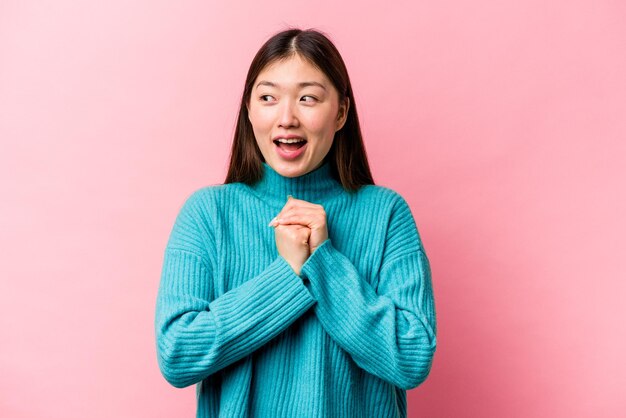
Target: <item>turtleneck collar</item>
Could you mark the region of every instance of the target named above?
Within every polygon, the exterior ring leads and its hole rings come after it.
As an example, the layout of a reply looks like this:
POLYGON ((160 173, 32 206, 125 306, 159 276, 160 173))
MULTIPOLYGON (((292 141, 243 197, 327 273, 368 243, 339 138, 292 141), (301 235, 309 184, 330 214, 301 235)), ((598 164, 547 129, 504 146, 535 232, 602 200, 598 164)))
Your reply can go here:
POLYGON ((322 165, 316 169, 299 177, 284 177, 276 171, 266 162, 262 162, 263 168, 263 176, 258 182, 251 186, 254 191, 264 200, 273 205, 281 207, 286 203, 289 194, 295 198, 308 201, 312 203, 320 203, 329 199, 337 195, 343 191, 341 183, 334 178, 331 173, 331 166, 328 161, 324 161, 322 165))

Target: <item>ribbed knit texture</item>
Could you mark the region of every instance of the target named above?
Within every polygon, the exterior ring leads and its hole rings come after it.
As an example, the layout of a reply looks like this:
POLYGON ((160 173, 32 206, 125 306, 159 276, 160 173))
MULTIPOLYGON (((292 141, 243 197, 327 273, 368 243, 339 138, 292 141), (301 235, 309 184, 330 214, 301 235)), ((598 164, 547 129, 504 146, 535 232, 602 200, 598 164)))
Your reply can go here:
POLYGON ((203 187, 189 196, 178 214, 166 247, 156 306, 156 345, 160 369, 167 381, 178 388, 197 383, 197 417, 356 417, 360 418, 407 417, 406 391, 419 385, 429 374, 436 345, 436 321, 430 266, 408 204, 397 192, 385 187, 370 185, 348 194, 331 175, 329 163, 301 177, 284 178, 264 162, 264 178, 252 187, 241 183, 203 187), (274 228, 267 226, 287 201, 287 195, 322 205, 326 211, 329 238, 309 257, 298 276, 276 250, 274 228))

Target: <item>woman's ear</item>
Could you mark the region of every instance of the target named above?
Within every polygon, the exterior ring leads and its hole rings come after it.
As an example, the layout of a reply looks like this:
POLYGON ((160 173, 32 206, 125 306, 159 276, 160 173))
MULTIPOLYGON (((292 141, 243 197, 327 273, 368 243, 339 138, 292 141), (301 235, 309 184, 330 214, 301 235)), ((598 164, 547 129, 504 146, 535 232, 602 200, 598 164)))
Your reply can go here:
POLYGON ((251 123, 250 116, 250 108, 249 101, 247 101, 245 102, 247 117, 247 118, 251 123))
POLYGON ((350 103, 349 97, 346 97, 344 101, 340 103, 339 109, 337 117, 336 131, 340 130, 344 125, 347 119, 348 111, 349 111, 350 103))

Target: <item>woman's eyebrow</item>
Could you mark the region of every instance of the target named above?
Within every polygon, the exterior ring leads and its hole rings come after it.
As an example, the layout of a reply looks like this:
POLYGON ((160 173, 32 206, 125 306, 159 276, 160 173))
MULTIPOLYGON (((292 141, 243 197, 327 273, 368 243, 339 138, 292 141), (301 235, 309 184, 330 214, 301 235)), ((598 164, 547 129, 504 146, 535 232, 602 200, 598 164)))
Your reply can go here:
MULTIPOLYGON (((308 81, 306 82, 302 82, 298 83, 298 87, 303 88, 303 87, 316 86, 320 87, 326 91, 326 87, 321 83, 313 81, 308 81)), ((273 87, 279 87, 279 85, 275 83, 268 81, 263 80, 258 83, 257 82, 256 88, 257 88, 262 85, 273 87)))

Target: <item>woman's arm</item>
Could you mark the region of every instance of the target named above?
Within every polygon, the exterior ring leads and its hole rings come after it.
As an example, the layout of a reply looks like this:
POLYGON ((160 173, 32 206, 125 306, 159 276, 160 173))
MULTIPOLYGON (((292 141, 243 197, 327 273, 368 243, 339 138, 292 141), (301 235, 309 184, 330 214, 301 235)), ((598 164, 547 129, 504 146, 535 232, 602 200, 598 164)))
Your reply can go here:
POLYGON ((315 303, 306 287, 285 260, 279 256, 261 273, 214 299, 212 260, 215 255, 215 243, 210 222, 201 215, 200 206, 210 204, 204 192, 200 191, 191 195, 184 204, 173 227, 165 252, 160 284, 157 298, 155 327, 158 362, 163 375, 173 386, 184 387, 198 382, 258 349, 284 330, 315 303))
POLYGON ((370 373, 403 389, 411 389, 423 382, 429 374, 436 346, 436 318, 429 262, 422 246, 413 217, 405 200, 399 194, 389 222, 377 290, 364 280, 350 260, 334 247, 328 238, 317 248, 302 267, 301 277, 310 280, 307 284, 317 302, 314 309, 325 330, 342 348, 350 354, 357 365, 370 373))

